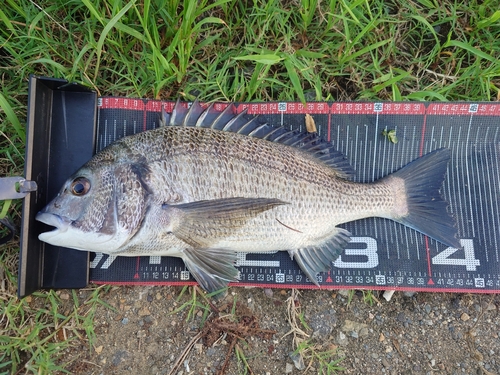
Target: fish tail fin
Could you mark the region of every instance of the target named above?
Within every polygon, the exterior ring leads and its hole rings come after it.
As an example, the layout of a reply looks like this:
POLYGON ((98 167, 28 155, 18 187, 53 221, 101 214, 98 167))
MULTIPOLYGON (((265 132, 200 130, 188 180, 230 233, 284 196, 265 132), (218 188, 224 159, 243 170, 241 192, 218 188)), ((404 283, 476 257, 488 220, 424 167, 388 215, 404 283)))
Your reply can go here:
POLYGON ((438 241, 455 248, 461 248, 457 235, 456 221, 448 211, 449 204, 443 198, 440 192, 441 187, 444 181, 451 152, 449 149, 443 148, 434 151, 412 162, 400 170, 388 176, 384 179, 390 183, 404 181, 405 202, 396 204, 395 213, 392 219, 416 230, 438 241))

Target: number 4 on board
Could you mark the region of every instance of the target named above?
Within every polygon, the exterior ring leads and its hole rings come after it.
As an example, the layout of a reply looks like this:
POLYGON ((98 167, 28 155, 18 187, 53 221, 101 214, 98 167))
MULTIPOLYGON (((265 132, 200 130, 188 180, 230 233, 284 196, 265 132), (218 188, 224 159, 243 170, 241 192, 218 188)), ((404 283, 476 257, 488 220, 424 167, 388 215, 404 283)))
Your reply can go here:
POLYGON ((432 264, 443 265, 461 266, 465 266, 467 271, 476 271, 476 267, 480 265, 480 260, 475 258, 473 244, 473 240, 469 239, 461 239, 460 241, 463 248, 464 256, 463 258, 449 258, 458 251, 463 250, 458 248, 449 247, 438 254, 432 258, 432 264))

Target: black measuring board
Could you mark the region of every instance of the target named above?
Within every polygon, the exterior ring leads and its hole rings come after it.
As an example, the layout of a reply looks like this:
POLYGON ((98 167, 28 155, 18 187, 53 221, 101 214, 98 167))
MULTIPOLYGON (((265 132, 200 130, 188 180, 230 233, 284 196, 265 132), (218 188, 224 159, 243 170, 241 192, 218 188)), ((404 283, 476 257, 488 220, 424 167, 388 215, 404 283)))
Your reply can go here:
MULTIPOLYGON (((387 219, 370 218, 340 225, 352 233, 352 240, 329 272, 319 275, 318 280, 322 288, 351 288, 500 293, 500 142, 500 104, 491 103, 351 102, 328 103, 324 102, 307 103, 269 102, 235 104, 238 112, 246 108, 249 114, 262 114, 269 124, 305 131, 305 113, 313 116, 319 135, 333 143, 336 149, 344 153, 356 171, 355 182, 372 182, 399 169, 420 156, 442 147, 451 149, 452 155, 442 192, 457 220, 461 249, 450 248, 411 229, 387 219), (398 143, 393 143, 381 133, 385 130, 395 130, 398 143)), ((173 285, 195 284, 181 259, 168 257, 117 257, 97 253, 91 256, 90 280, 96 283, 173 285)), ((161 107, 170 113, 175 103, 140 99, 105 97, 98 99, 97 151, 122 136, 158 127, 161 107)), ((285 251, 272 253, 239 254, 237 265, 240 272, 240 286, 315 288, 285 251)), ((215 108, 223 109, 228 104, 220 103, 215 108)))

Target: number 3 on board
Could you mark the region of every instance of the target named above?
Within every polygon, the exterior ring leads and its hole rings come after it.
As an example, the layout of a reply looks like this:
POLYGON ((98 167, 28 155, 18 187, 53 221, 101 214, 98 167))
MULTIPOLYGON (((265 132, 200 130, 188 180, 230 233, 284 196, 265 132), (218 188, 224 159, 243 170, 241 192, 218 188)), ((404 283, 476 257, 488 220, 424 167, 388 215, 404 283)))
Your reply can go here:
POLYGON ((476 267, 480 265, 480 260, 475 258, 473 244, 473 240, 469 239, 461 239, 460 241, 463 248, 464 254, 464 258, 449 258, 456 252, 460 250, 456 248, 449 247, 438 254, 432 258, 432 264, 441 265, 465 266, 467 271, 476 271, 476 267))

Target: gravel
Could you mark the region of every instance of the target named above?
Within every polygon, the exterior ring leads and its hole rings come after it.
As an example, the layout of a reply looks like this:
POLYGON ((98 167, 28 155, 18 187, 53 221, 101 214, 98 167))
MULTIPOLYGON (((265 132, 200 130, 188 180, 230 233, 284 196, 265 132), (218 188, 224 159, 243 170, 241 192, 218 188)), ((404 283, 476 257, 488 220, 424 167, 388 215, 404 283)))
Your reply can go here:
MULTIPOLYGON (((300 304, 303 318, 309 329, 303 328, 317 351, 337 353, 330 360, 342 359, 337 365, 345 369, 341 374, 500 374, 500 342, 499 295, 477 295, 395 292, 388 302, 382 296, 382 292, 374 292, 375 304, 371 305, 363 301, 363 295, 357 292, 350 301, 345 291, 303 290, 295 302, 300 304)), ((75 349, 67 355, 77 355, 86 362, 86 372, 79 369, 81 374, 122 374, 126 372, 145 374, 169 374, 176 362, 203 325, 203 311, 195 307, 194 318, 187 320, 187 311, 172 313, 190 298, 186 294, 178 301, 179 287, 115 287, 104 299, 117 310, 100 308, 95 315, 96 340, 92 352, 87 348, 75 349)), ((302 360, 296 354, 287 313, 287 300, 291 294, 290 290, 270 290, 232 287, 224 300, 213 303, 218 307, 238 301, 256 320, 260 328, 277 331, 272 337, 251 336, 235 342, 254 375, 281 374, 319 374, 320 364, 316 361, 302 360)), ((225 333, 209 346, 200 338, 189 349, 174 374, 217 374, 230 352, 227 374, 244 374, 245 364, 235 356, 235 348, 230 348, 230 334, 225 333)), ((245 317, 236 315, 236 321, 245 317)))

